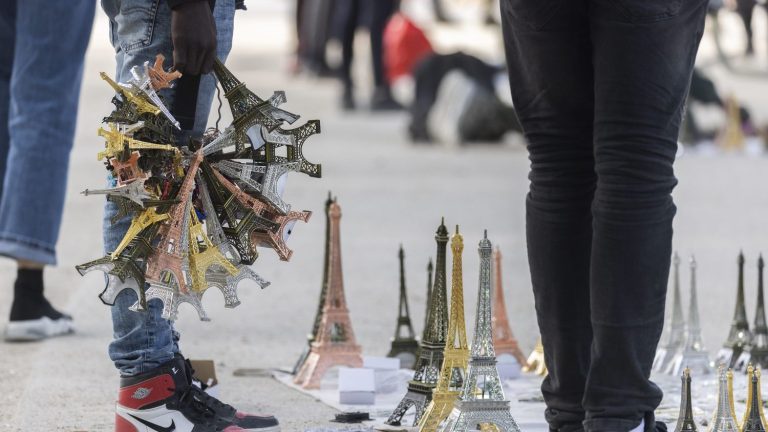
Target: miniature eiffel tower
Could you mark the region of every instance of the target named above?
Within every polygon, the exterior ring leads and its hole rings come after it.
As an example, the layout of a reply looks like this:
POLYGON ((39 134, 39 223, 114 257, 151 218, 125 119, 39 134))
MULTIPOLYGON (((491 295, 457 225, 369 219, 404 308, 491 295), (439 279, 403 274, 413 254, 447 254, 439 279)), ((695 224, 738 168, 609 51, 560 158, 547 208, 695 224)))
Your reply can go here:
POLYGON ((448 311, 446 287, 446 248, 449 237, 443 219, 436 233, 435 238, 437 245, 437 265, 433 286, 431 291, 427 325, 424 329, 413 379, 409 381, 408 389, 403 398, 385 423, 389 425, 399 426, 403 417, 410 408, 414 407, 414 419, 413 426, 417 425, 427 405, 431 401, 432 392, 436 385, 443 362, 445 345, 447 337, 448 317, 448 311))
POLYGON ((298 384, 307 389, 316 389, 320 387, 322 378, 328 369, 335 366, 362 367, 361 348, 356 342, 345 298, 341 260, 340 227, 341 209, 335 200, 329 207, 330 229, 330 246, 328 276, 328 289, 324 303, 322 317, 316 340, 312 344, 308 357, 294 378, 294 383, 298 384))
POLYGON ((509 324, 503 290, 501 264, 502 260, 502 256, 498 246, 493 254, 494 264, 494 291, 493 300, 494 304, 492 321, 494 345, 496 350, 497 355, 508 354, 515 358, 521 368, 527 365, 526 359, 522 352, 509 324))
POLYGON ((698 375, 707 375, 712 372, 708 353, 704 348, 702 340, 697 297, 696 276, 696 262, 693 255, 690 260, 690 280, 691 288, 689 304, 688 322, 686 328, 686 341, 683 348, 674 358, 666 372, 670 374, 681 374, 686 367, 692 370, 698 375))
POLYGON ((737 290, 737 297, 734 315, 728 337, 720 351, 718 353, 716 362, 724 364, 731 368, 733 368, 742 352, 749 348, 752 338, 746 313, 744 297, 744 258, 743 253, 740 253, 738 259, 739 272, 737 290))
POLYGON ((453 260, 452 280, 450 313, 448 335, 446 340, 443 365, 435 388, 432 394, 432 400, 427 407, 419 422, 419 432, 436 432, 439 425, 450 414, 456 399, 459 395, 463 386, 469 358, 464 311, 463 278, 462 263, 463 239, 457 226, 456 231, 451 240, 451 245, 453 260))
POLYGON ((742 432, 765 432, 767 423, 764 415, 763 402, 761 392, 761 371, 759 367, 755 368, 750 364, 747 369, 748 388, 747 393, 746 409, 743 420, 742 428, 742 432))
POLYGON ((148 260, 146 272, 146 278, 150 285, 154 284, 167 283, 165 278, 170 276, 174 279, 171 284, 175 283, 180 293, 184 294, 188 293, 190 282, 186 276, 185 268, 187 264, 189 216, 190 212, 189 203, 195 184, 195 180, 203 155, 198 151, 192 158, 189 168, 176 197, 179 201, 168 213, 171 222, 160 226, 158 233, 159 240, 153 253, 148 260))
POLYGON ((728 151, 741 150, 744 146, 744 136, 740 105, 734 96, 732 95, 725 99, 726 123, 720 135, 720 143, 723 148, 728 151))
POLYGON ((190 213, 190 219, 191 223, 189 229, 190 240, 189 257, 189 263, 192 282, 192 288, 200 294, 209 288, 206 278, 208 271, 218 269, 222 270, 232 276, 238 274, 238 269, 223 255, 219 249, 215 247, 208 237, 203 224, 198 218, 196 213, 193 209, 190 213))
POLYGON ((546 376, 548 373, 547 367, 545 363, 544 349, 541 337, 539 337, 533 350, 527 359, 526 364, 523 368, 523 372, 533 373, 540 376, 546 376))
POLYGON ((758 296, 754 324, 753 340, 749 348, 749 360, 752 364, 762 368, 768 367, 768 326, 766 323, 766 317, 764 299, 763 274, 764 266, 764 261, 761 254, 758 261, 758 296))
POLYGON ((324 256, 323 273, 320 293, 318 305, 311 333, 307 337, 307 344, 299 357, 292 370, 292 375, 296 375, 301 367, 305 362, 309 354, 313 342, 316 340, 322 320, 324 306, 328 288, 328 272, 330 248, 330 244, 331 240, 330 235, 331 230, 329 210, 331 205, 334 201, 329 190, 328 196, 325 202, 325 209, 326 223, 324 256))
POLYGON ((681 377, 682 382, 681 391, 681 400, 680 411, 676 427, 674 432, 697 432, 697 428, 693 416, 691 392, 691 380, 690 369, 685 368, 681 377))
POLYGON ((510 412, 510 403, 505 397, 496 365, 496 358, 492 336, 491 269, 492 246, 485 232, 484 239, 479 242, 480 266, 479 285, 475 327, 467 376, 461 393, 450 415, 440 430, 450 432, 467 432, 475 430, 480 423, 491 424, 501 432, 520 432, 518 427, 510 412))
POLYGON ((674 278, 672 312, 668 327, 667 339, 665 343, 657 349, 652 368, 654 371, 661 372, 665 371, 673 360, 674 356, 685 346, 685 325, 682 308, 679 271, 680 259, 676 251, 673 258, 674 278))
POLYGON ((431 302, 431 296, 433 283, 432 279, 433 273, 433 263, 431 257, 428 262, 427 269, 428 278, 427 282, 426 305, 425 316, 425 320, 423 328, 426 329, 428 325, 429 319, 429 314, 431 302))
POLYGON ((732 379, 733 381, 733 373, 731 369, 726 370, 722 364, 718 372, 719 378, 718 395, 716 408, 712 420, 707 432, 741 432, 736 418, 734 404, 732 379))
POLYGON ((404 252, 401 244, 399 252, 400 274, 400 284, 398 316, 395 335, 391 342, 391 348, 386 357, 395 357, 401 359, 401 367, 410 369, 414 367, 417 356, 418 356, 419 344, 415 337, 415 333, 412 326, 407 299, 404 269, 404 252))

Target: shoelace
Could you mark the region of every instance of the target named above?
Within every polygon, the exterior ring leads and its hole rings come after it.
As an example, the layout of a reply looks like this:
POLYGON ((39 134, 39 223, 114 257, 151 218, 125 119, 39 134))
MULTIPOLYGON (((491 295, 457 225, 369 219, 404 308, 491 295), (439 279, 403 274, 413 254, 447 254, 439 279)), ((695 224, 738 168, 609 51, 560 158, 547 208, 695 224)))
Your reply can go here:
MULTIPOLYGON (((207 404, 204 398, 200 398, 196 391, 196 390, 200 390, 193 386, 191 386, 181 394, 178 399, 178 410, 181 412, 191 420, 209 426, 214 425, 217 419, 217 415, 214 409, 207 404)), ((174 388, 169 388, 168 391, 174 391, 174 388)))
POLYGON ((222 416, 229 417, 233 417, 236 412, 235 408, 227 404, 220 401, 196 386, 192 385, 188 391, 194 393, 196 398, 198 399, 210 409, 222 416))

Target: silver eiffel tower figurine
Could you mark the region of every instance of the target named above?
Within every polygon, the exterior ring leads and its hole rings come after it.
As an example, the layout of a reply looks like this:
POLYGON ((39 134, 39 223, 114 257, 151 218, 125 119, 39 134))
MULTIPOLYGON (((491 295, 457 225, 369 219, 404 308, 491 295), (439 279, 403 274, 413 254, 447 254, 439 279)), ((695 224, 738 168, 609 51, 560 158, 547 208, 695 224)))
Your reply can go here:
POLYGON ((697 432, 695 421, 693 417, 691 391, 691 380, 690 369, 685 368, 681 377, 682 382, 681 391, 681 400, 680 411, 677 424, 674 432, 697 432))
POLYGON ((737 366, 741 366, 742 370, 744 364, 750 364, 764 368, 768 367, 768 326, 766 323, 766 317, 764 299, 763 274, 764 266, 764 261, 761 254, 758 261, 758 295, 755 316, 752 342, 748 349, 741 356, 737 362, 737 366))
POLYGON ((663 345, 658 348, 653 365, 653 370, 657 372, 664 372, 672 362, 675 355, 685 347, 685 325, 683 313, 680 286, 680 278, 679 273, 680 259, 676 251, 673 258, 674 274, 672 313, 668 328, 667 339, 663 345))
POLYGON ((759 367, 755 368, 750 364, 747 369, 748 389, 746 407, 743 423, 742 432, 766 432, 766 420, 764 414, 762 397, 761 392, 761 371, 759 367))
POLYGON ((729 368, 734 368, 738 359, 744 351, 749 349, 752 339, 745 308, 744 283, 744 254, 740 252, 738 259, 738 265, 739 269, 738 273, 737 296, 736 304, 733 318, 728 338, 724 343, 717 355, 716 362, 726 364, 729 368))
POLYGON ((710 425, 706 432, 740 432, 740 428, 736 419, 734 407, 732 383, 733 373, 730 369, 726 370, 724 366, 720 365, 718 373, 719 377, 718 395, 716 408, 710 425))
POLYGON ((502 432, 520 432, 518 427, 510 412, 510 404, 504 394, 496 365, 496 359, 492 336, 491 283, 491 264, 492 246, 485 231, 484 238, 479 242, 480 268, 478 298, 474 333, 466 379, 461 393, 454 406, 453 410, 439 430, 446 432, 466 432, 479 430, 492 430, 502 432))
POLYGON ((685 345, 681 351, 676 355, 666 372, 669 374, 680 375, 686 367, 698 375, 706 375, 712 372, 708 353, 704 348, 702 340, 697 297, 696 276, 696 261, 692 255, 690 262, 690 270, 691 274, 690 279, 691 287, 688 319, 686 331, 686 340, 685 345))

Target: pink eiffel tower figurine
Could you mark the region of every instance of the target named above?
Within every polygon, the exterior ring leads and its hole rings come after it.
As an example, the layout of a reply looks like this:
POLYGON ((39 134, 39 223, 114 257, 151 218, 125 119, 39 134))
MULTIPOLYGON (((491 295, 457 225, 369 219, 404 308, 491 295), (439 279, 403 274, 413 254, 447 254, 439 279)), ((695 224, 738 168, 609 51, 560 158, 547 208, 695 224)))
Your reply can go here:
POLYGON ((493 340, 497 355, 506 354, 513 356, 521 367, 525 367, 527 363, 526 357, 523 354, 509 324, 505 303, 502 282, 502 277, 501 264, 502 256, 498 246, 493 254, 494 258, 494 286, 492 324, 492 330, 493 340))
POLYGON ((320 388, 321 381, 327 370, 335 366, 362 367, 362 349, 356 342, 345 298, 343 282, 341 259, 339 223, 341 216, 341 210, 335 199, 328 207, 328 214, 330 221, 330 235, 329 256, 327 280, 328 291, 325 297, 322 312, 322 316, 317 338, 312 342, 310 352, 306 360, 297 373, 293 382, 307 389, 315 389, 320 388))

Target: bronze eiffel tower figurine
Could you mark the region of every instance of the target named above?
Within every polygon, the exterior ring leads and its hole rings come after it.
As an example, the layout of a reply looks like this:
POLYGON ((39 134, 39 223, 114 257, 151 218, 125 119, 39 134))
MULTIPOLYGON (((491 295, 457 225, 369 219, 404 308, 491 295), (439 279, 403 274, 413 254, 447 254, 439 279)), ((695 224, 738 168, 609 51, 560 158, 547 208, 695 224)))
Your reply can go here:
POLYGON ((680 411, 677 424, 674 432, 697 432, 696 424, 693 416, 691 390, 691 380, 690 369, 685 368, 681 377, 682 382, 681 391, 681 402, 680 411))
MULTIPOLYGON (((745 361, 761 368, 768 368, 768 326, 766 323, 766 316, 764 300, 763 274, 764 266, 764 261, 761 254, 758 261, 758 295, 754 323, 754 330, 752 342, 747 353, 748 358, 742 358, 740 362, 745 361)), ((746 357, 743 353, 742 357, 746 357)))
POLYGON ((403 417, 410 408, 414 407, 415 415, 413 425, 416 426, 432 396, 432 391, 436 385, 442 365, 448 324, 448 311, 446 287, 446 248, 449 237, 443 220, 438 228, 435 238, 437 245, 437 264, 433 288, 431 292, 427 325, 424 330, 413 379, 409 381, 408 391, 385 423, 390 425, 399 426, 403 417))
POLYGON ((749 348, 752 338, 746 313, 744 297, 744 254, 740 252, 738 259, 739 272, 737 290, 737 297, 734 315, 732 322, 730 331, 727 339, 718 353, 716 363, 725 365, 730 368, 734 367, 743 351, 749 348))
POLYGON ((311 333, 307 335, 308 342, 299 358, 293 367, 292 374, 296 375, 308 356, 313 342, 316 338, 321 324, 324 306, 328 288, 328 271, 330 247, 330 220, 329 213, 330 205, 334 202, 330 190, 328 196, 325 202, 326 227, 325 234, 325 240, 324 259, 322 280, 318 306, 312 328, 311 333))
POLYGON ((391 342, 391 347, 387 357, 395 357, 401 359, 401 367, 410 369, 414 367, 417 356, 418 356, 419 344, 416 338, 411 322, 407 298, 404 269, 404 252, 401 244, 399 252, 400 274, 400 282, 398 316, 395 335, 391 342))
POLYGON ((355 368, 362 366, 362 349, 356 342, 345 298, 342 272, 339 224, 341 216, 340 206, 335 201, 330 204, 328 213, 330 220, 330 243, 327 292, 323 307, 322 317, 316 340, 312 344, 309 355, 294 378, 294 383, 301 385, 307 389, 316 389, 320 387, 322 378, 328 369, 334 366, 342 365, 355 368))
POLYGON ((493 335, 493 340, 497 355, 508 354, 516 359, 521 368, 527 366, 527 361, 519 346, 518 342, 513 333, 510 325, 508 319, 503 290, 501 265, 502 259, 502 255, 498 247, 497 247, 493 254, 494 274, 494 288, 493 301, 494 305, 492 321, 493 335))
POLYGON ((742 426, 742 432, 766 432, 766 425, 768 425, 765 418, 761 390, 761 371, 759 367, 755 368, 750 364, 747 369, 748 388, 747 393, 746 409, 742 426))
POLYGON ((491 326, 492 309, 491 294, 491 261, 492 247, 486 232, 479 244, 480 266, 478 296, 475 320, 475 327, 466 379, 460 395, 454 404, 454 408, 440 430, 444 432, 468 432, 477 430, 478 424, 484 424, 486 430, 496 430, 500 432, 520 432, 518 427, 510 412, 510 402, 505 397, 496 365, 496 359, 491 326))
POLYGON ((463 245, 463 239, 457 226, 456 231, 451 241, 451 247, 453 255, 451 301, 448 336, 446 340, 443 365, 436 387, 433 391, 432 399, 419 423, 419 432, 436 432, 439 425, 450 413, 463 385, 469 358, 469 348, 467 342, 464 308, 462 257, 463 245))

